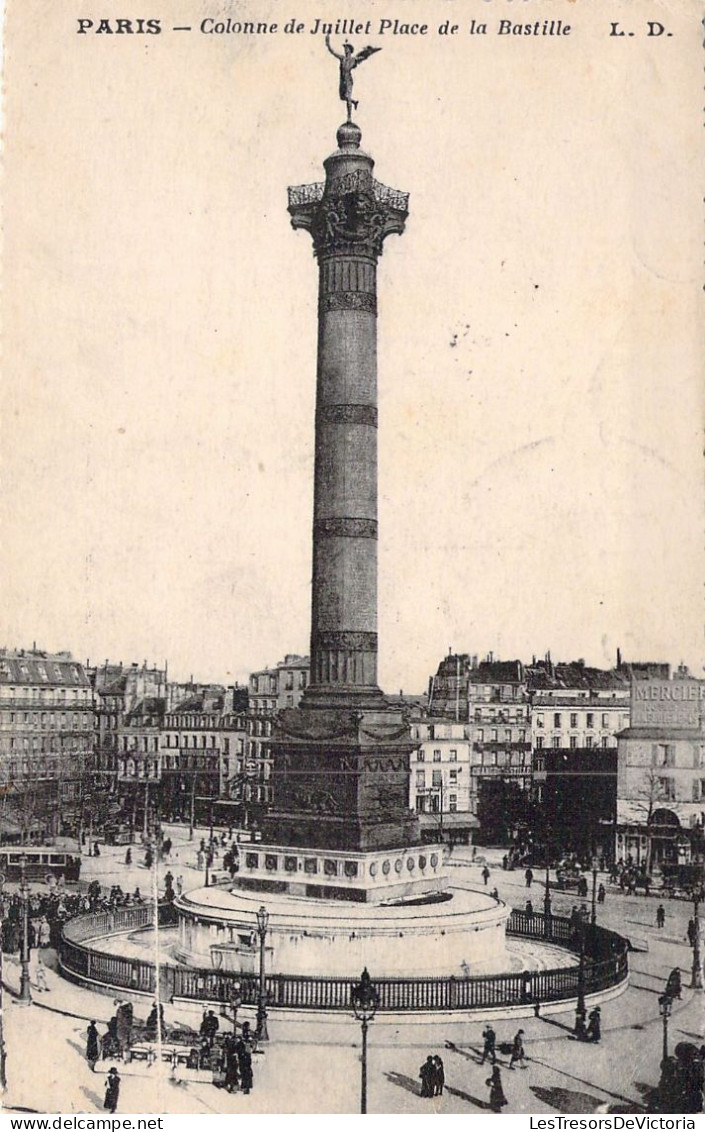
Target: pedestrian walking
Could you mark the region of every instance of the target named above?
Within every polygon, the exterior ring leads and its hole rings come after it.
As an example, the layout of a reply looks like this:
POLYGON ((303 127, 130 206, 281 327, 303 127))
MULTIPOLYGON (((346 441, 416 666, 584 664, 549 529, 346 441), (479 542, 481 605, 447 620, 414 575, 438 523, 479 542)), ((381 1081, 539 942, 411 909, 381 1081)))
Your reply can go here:
POLYGON ((176 891, 178 896, 182 895, 184 884, 182 874, 176 877, 176 891))
POLYGON ((225 1037, 223 1049, 225 1064, 225 1088, 230 1093, 236 1091, 239 1085, 239 1066, 236 1045, 236 1040, 233 1034, 229 1034, 225 1037))
POLYGON ((500 1113, 502 1108, 508 1104, 506 1097, 503 1090, 500 1071, 499 1067, 495 1065, 492 1071, 492 1076, 485 1081, 490 1090, 489 1099, 490 1107, 493 1112, 500 1113))
POLYGON ((694 948, 696 936, 696 927, 694 919, 691 918, 688 923, 687 930, 687 938, 690 946, 694 948))
POLYGON ((87 1029, 86 1040, 86 1059, 93 1072, 95 1064, 99 1058, 99 1035, 95 1021, 91 1021, 87 1029))
POLYGON ((482 1058, 480 1064, 484 1064, 485 1060, 489 1058, 493 1065, 496 1064, 496 1034, 492 1026, 488 1024, 482 1034, 484 1041, 484 1045, 482 1058))
POLYGON ((533 905, 531 900, 527 900, 525 908, 525 912, 527 916, 533 916, 534 912, 533 905))
POLYGON ((525 875, 526 887, 530 889, 533 881, 533 872, 530 867, 526 869, 525 875))
POLYGON ((604 884, 601 883, 599 886, 597 896, 597 900, 599 904, 605 904, 606 892, 604 884))
POLYGON ((236 1045, 239 1072, 243 1093, 249 1094, 253 1086, 252 1059, 252 1055, 248 1045, 240 1038, 236 1045))
POLYGON ((510 1062, 509 1068, 514 1069, 516 1063, 520 1063, 522 1068, 527 1069, 525 1052, 523 1042, 524 1031, 520 1028, 514 1037, 510 1062))
POLYGON ((660 904, 657 909, 656 914, 656 924, 657 928, 663 928, 665 924, 665 910, 662 904, 660 904))
POLYGON ((589 1022, 586 1034, 587 1040, 592 1042, 599 1043, 601 1036, 601 1011, 598 1005, 589 1013, 589 1022))
POLYGON ((433 1058, 435 1068, 434 1081, 434 1087, 433 1096, 442 1095, 445 1081, 444 1066, 442 1059, 439 1055, 435 1055, 433 1058))
POLYGON ((490 877, 490 871, 486 864, 482 871, 482 876, 486 886, 490 877))
POLYGON ((676 998, 681 999, 682 989, 680 968, 674 968, 669 974, 666 986, 666 993, 672 1000, 676 998))
POLYGON ((47 984, 46 973, 46 968, 42 958, 41 951, 36 951, 36 966, 35 971, 36 985, 39 992, 49 992, 50 989, 47 984))
POLYGON ((131 866, 132 862, 132 852, 131 847, 128 846, 125 856, 125 866, 131 866))
POLYGON ((433 1097, 435 1088, 436 1068, 433 1057, 429 1054, 419 1070, 419 1075, 421 1082, 421 1091, 420 1095, 423 1097, 433 1097))
POLYGON ((114 1114, 117 1108, 119 1098, 120 1084, 120 1078, 116 1067, 111 1067, 108 1074, 106 1081, 104 1104, 104 1109, 114 1114))

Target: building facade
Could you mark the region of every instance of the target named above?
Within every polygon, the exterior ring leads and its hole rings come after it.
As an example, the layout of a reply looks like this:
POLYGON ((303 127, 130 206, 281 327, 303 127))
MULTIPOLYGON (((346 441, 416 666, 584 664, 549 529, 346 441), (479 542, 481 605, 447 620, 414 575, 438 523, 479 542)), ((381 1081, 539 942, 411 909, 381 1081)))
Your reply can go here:
POLYGON ((76 833, 80 828, 87 799, 85 795, 94 744, 94 718, 92 690, 85 668, 67 652, 51 654, 34 648, 30 650, 0 650, 0 837, 4 841, 38 842, 58 833, 76 833))
POLYGON ((296 654, 288 654, 276 666, 252 673, 249 678, 249 709, 252 714, 274 716, 277 712, 286 708, 298 707, 302 695, 310 681, 310 657, 296 654))
POLYGON ((411 725, 412 738, 419 741, 419 747, 411 753, 409 805, 419 816, 422 839, 428 842, 443 840, 468 843, 478 825, 476 815, 476 798, 471 794, 473 755, 472 729, 466 724, 443 720, 424 720, 413 721, 411 725))
POLYGON ((618 860, 630 860, 647 868, 665 864, 687 863, 702 858, 705 823, 705 681, 692 678, 682 666, 670 679, 634 679, 631 688, 631 722, 618 736, 618 761, 616 855, 618 860))

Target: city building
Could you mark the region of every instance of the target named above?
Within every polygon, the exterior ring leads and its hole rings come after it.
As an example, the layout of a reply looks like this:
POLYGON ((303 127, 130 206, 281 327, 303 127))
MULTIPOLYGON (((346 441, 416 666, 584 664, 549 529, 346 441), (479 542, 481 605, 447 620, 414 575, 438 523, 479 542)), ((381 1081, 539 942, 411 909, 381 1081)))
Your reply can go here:
POLYGON ((491 654, 483 661, 470 654, 450 654, 441 661, 435 675, 429 682, 428 720, 437 731, 443 720, 452 721, 471 748, 468 755, 468 788, 459 800, 472 818, 471 827, 479 827, 478 839, 497 843, 520 835, 530 797, 532 775, 530 702, 524 666, 520 660, 498 661, 491 654))
POLYGON ((94 739, 94 720, 92 690, 84 666, 74 660, 69 652, 48 653, 34 648, 26 650, 1 649, 0 655, 0 841, 40 841, 52 835, 79 831, 87 802, 85 782, 92 755, 94 739))
POLYGON ((588 666, 582 661, 553 664, 549 655, 542 661, 534 661, 527 671, 527 685, 531 702, 531 741, 534 752, 549 747, 557 749, 616 749, 616 734, 629 724, 630 677, 627 671, 621 669, 603 670, 588 666))
POLYGON ((446 720, 418 720, 411 723, 412 738, 419 741, 419 746, 410 756, 410 790, 409 805, 418 815, 422 840, 430 843, 441 841, 469 843, 478 824, 476 816, 476 796, 471 795, 473 754, 472 729, 465 723, 457 723, 446 720))
POLYGON ((617 860, 630 860, 649 869, 655 865, 685 863, 702 858, 705 823, 705 681, 693 678, 682 665, 670 678, 635 678, 631 685, 630 725, 618 734, 617 824, 615 848, 617 860))
POLYGON ((285 708, 297 707, 305 689, 309 683, 310 660, 308 656, 300 656, 296 654, 287 654, 283 660, 278 662, 275 667, 261 670, 251 674, 249 680, 249 697, 251 713, 258 715, 273 715, 285 708))
POLYGON ((242 687, 203 686, 196 690, 164 714, 160 745, 162 785, 160 812, 166 820, 187 821, 192 825, 216 822, 239 823, 243 818, 244 804, 250 800, 250 792, 246 784, 249 760, 248 715, 242 708, 244 700, 242 687))

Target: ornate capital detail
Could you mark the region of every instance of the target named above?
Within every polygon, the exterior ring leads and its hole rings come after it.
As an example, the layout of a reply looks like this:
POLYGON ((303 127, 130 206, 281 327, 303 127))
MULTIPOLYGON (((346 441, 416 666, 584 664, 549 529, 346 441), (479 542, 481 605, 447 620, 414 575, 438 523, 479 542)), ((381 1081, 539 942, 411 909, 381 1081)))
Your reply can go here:
POLYGON ((377 428, 378 416, 377 408, 373 405, 361 404, 333 404, 321 406, 318 410, 317 415, 319 423, 339 423, 368 425, 377 428))
POLYGON ((314 536, 319 537, 331 537, 378 538, 378 526, 377 521, 363 518, 341 518, 329 518, 316 520, 314 524, 314 536))
POLYGON ((408 212, 408 194, 391 189, 374 180, 365 170, 352 170, 323 186, 319 183, 289 188, 289 210, 293 227, 310 231, 313 237, 315 254, 320 257, 340 254, 361 255, 376 259, 382 252, 383 241, 389 234, 402 234, 408 212))
POLYGON ((370 632, 336 631, 324 631, 314 633, 314 644, 317 649, 362 651, 377 652, 377 634, 370 632))
POLYGON ((365 311, 377 315, 376 295, 359 292, 335 292, 333 293, 320 295, 319 307, 321 311, 342 310, 350 310, 365 311))

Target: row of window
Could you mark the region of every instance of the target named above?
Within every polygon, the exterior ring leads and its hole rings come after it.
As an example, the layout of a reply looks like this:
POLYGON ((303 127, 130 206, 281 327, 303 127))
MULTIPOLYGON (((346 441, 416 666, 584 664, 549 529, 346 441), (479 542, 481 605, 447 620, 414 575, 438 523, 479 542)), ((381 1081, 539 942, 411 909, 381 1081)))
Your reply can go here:
POLYGON ((29 712, 1 711, 0 716, 0 724, 9 725, 21 725, 61 728, 71 727, 75 729, 92 730, 93 725, 92 714, 75 712, 71 713, 63 712, 29 712))
POLYGON ((264 674, 252 675, 250 679, 250 690, 256 694, 277 694, 280 689, 280 680, 284 691, 293 691, 295 687, 300 690, 306 689, 308 681, 308 671, 303 669, 295 671, 286 671, 280 674, 264 674))
POLYGON ((8 687, 0 685, 0 698, 1 702, 14 701, 26 701, 34 703, 57 704, 69 703, 90 702, 92 698, 90 687, 76 688, 44 688, 33 686, 8 687))
MULTIPOLYGON (((588 729, 594 729, 597 725, 595 721, 596 715, 600 713, 600 727, 618 730, 620 725, 619 717, 614 713, 605 712, 601 713, 586 712, 584 724, 579 721, 579 713, 566 713, 569 717, 569 728, 574 729, 584 726, 588 729)), ((563 713, 558 712, 553 714, 553 728, 562 728, 563 713)), ((535 715, 535 723, 537 728, 544 728, 544 716, 541 712, 535 715)), ((629 716, 625 714, 622 718, 622 727, 629 727, 629 716)))
MULTIPOLYGON (((434 769, 431 773, 431 779, 433 787, 439 787, 443 785, 443 771, 434 769)), ((422 789, 425 787, 426 777, 426 772, 424 768, 416 770, 416 787, 422 789)), ((448 780, 452 785, 457 783, 458 779, 458 769, 451 769, 448 774, 448 780)))
MULTIPOLYGON (((591 749, 598 746, 602 749, 606 749, 617 746, 614 736, 602 736, 598 744, 595 737, 588 735, 578 744, 578 736, 569 736, 568 745, 570 749, 576 749, 579 747, 587 749, 591 749)), ((564 747, 565 743, 561 735, 553 735, 552 740, 550 745, 555 749, 564 747)), ((539 750, 544 748, 545 744, 543 736, 536 736, 534 742, 535 749, 539 750)))
POLYGON ((691 779, 691 799, 680 797, 675 778, 668 776, 657 778, 655 796, 651 801, 656 807, 660 802, 669 801, 686 801, 691 800, 697 802, 705 800, 705 779, 691 779))
POLYGON ((20 737, 0 735, 0 751, 42 751, 65 750, 88 752, 92 747, 92 741, 90 736, 78 736, 67 734, 62 736, 53 734, 49 736, 20 737))
MULTIPOLYGON (((676 749, 675 744, 651 744, 651 761, 653 767, 676 767, 676 749)), ((692 766, 697 769, 705 766, 705 744, 693 744, 692 751, 692 766)), ((687 748, 683 748, 683 758, 680 765, 686 766, 685 761, 687 757, 687 748)))
MULTIPOLYGON (((415 803, 416 811, 420 813, 440 813, 442 808, 441 805, 441 799, 439 794, 417 795, 415 803)), ((444 811, 453 813, 457 812, 457 795, 448 794, 447 805, 443 807, 444 811)))

